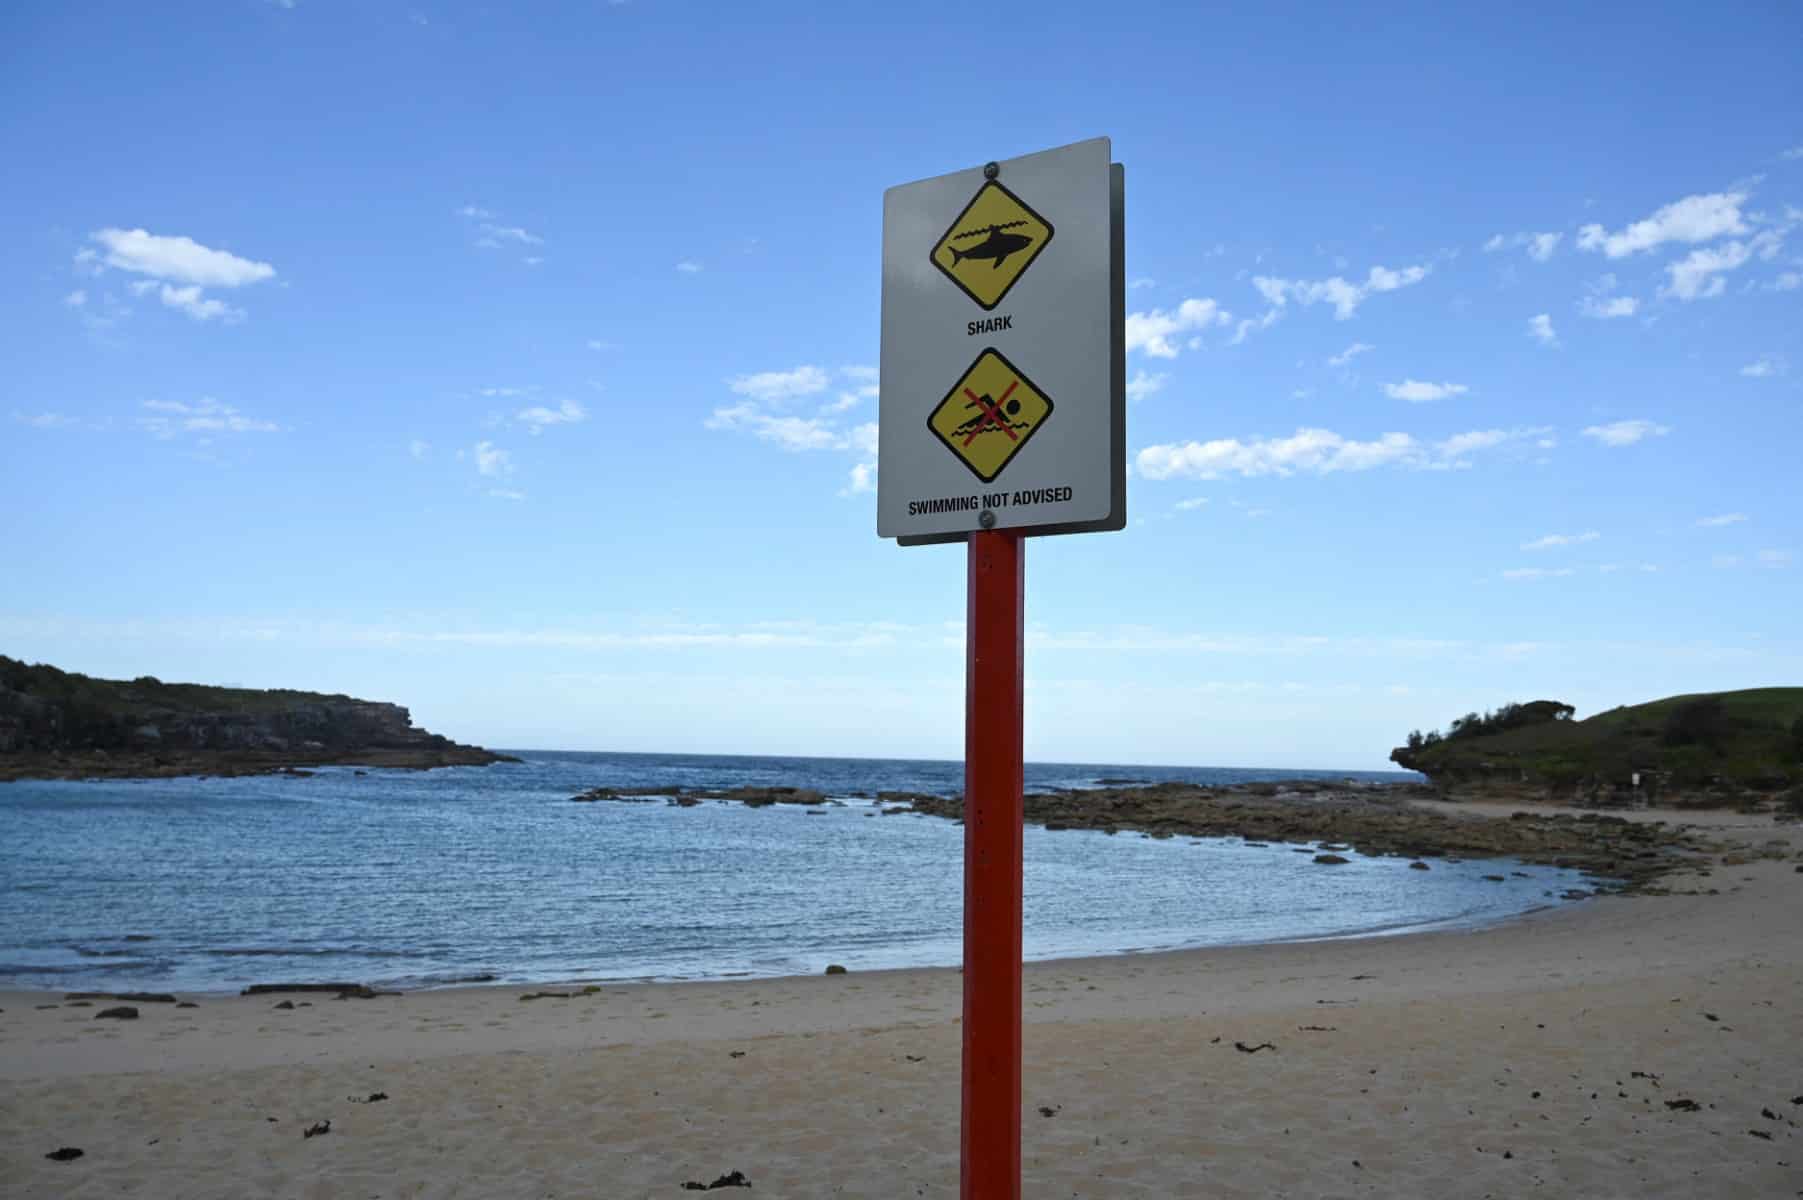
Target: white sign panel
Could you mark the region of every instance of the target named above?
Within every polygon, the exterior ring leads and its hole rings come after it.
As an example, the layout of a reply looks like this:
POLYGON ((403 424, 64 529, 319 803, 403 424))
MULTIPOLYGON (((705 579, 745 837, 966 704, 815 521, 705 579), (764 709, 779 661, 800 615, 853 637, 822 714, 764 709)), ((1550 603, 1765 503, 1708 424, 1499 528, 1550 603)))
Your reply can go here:
POLYGON ((973 530, 993 528, 1049 533, 1118 529, 1125 525, 1123 284, 1120 167, 1110 163, 1110 140, 1100 138, 889 189, 884 205, 878 500, 878 534, 910 543, 959 540, 973 530))

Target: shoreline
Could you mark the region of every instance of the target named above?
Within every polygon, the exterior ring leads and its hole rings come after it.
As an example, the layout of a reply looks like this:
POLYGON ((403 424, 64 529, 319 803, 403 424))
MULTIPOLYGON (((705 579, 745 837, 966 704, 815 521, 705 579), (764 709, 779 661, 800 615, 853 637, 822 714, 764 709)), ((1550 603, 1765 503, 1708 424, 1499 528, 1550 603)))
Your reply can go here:
MULTIPOLYGON (((1410 1196, 1623 1195, 1669 1198, 1792 1195, 1803 1182, 1803 1089, 1795 1049, 1803 1040, 1803 828, 1736 814, 1684 814, 1725 839, 1694 886, 1595 898, 1478 929, 1030 962, 1023 970, 1023 1176, 1026 1195, 1410 1196)), ((38 1010, 14 992, 0 999, 0 1173, 20 1195, 178 1197, 377 1194, 400 1198, 537 1194, 666 1197, 737 1170, 765 1197, 957 1195, 961 977, 954 967, 834 975, 573 988, 470 986, 359 1000, 263 996, 204 997, 190 1010, 142 1003, 137 1021, 97 1020, 94 1007, 38 1010), (84 1150, 72 1163, 45 1159, 61 1146, 84 1150)))
MULTIPOLYGON (((330 1000, 332 991, 366 989, 387 997, 435 995, 449 992, 578 988, 678 987, 742 983, 765 983, 817 978, 824 972, 780 972, 767 974, 747 971, 695 976, 622 976, 588 975, 550 976, 538 979, 461 978, 434 984, 417 985, 379 980, 254 980, 215 989, 177 987, 154 984, 115 990, 96 987, 49 988, 17 985, 0 978, 0 1011, 9 1004, 61 1004, 65 997, 79 995, 128 1003, 130 994, 155 993, 172 995, 181 1002, 320 991, 330 1000)), ((1125 958, 1144 959, 1242 949, 1391 939, 1440 934, 1477 933, 1575 907, 1611 894, 1600 889, 1581 899, 1557 900, 1514 912, 1473 919, 1459 916, 1392 927, 1246 941, 1121 949, 1023 958, 1023 969, 1064 964, 1106 962, 1125 958)), ((926 964, 850 968, 847 972, 863 978, 909 972, 962 972, 961 964, 926 964)))

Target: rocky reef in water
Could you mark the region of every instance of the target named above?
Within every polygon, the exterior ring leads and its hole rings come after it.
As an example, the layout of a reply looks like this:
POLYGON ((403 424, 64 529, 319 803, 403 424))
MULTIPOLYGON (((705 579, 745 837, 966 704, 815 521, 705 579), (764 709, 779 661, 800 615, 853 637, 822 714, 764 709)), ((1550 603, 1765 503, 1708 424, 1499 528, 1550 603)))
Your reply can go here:
MULTIPOLYGON (((1577 815, 1519 811, 1505 818, 1445 811, 1414 802, 1435 795, 1430 786, 1297 780, 1207 787, 1182 782, 1060 791, 1024 796, 1024 822, 1052 831, 1089 830, 1112 834, 1135 832, 1158 838, 1238 837, 1251 844, 1287 844, 1327 869, 1350 862, 1338 852, 1408 857, 1418 869, 1432 870, 1430 859, 1502 858, 1578 870, 1613 882, 1604 886, 1650 892, 1661 877, 1675 871, 1707 871, 1710 857, 1723 849, 1688 828, 1594 813, 1577 815)), ((815 790, 787 787, 676 790, 607 787, 572 797, 576 802, 663 802, 688 808, 705 800, 737 802, 756 807, 778 804, 824 805, 836 803, 815 790)), ((883 792, 869 815, 920 814, 962 822, 964 799, 917 793, 883 792)))
POLYGON ((262 690, 165 683, 150 676, 127 681, 99 679, 0 656, 0 781, 29 778, 160 777, 188 775, 238 775, 300 770, 307 766, 350 765, 420 769, 518 760, 414 727, 407 707, 345 696, 279 689, 262 690))

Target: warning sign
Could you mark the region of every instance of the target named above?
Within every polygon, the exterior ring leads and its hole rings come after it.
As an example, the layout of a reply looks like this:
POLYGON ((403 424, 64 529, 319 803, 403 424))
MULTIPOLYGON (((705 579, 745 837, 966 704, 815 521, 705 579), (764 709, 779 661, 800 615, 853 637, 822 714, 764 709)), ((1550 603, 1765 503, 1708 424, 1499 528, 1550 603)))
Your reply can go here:
POLYGON ((1049 243, 1054 235, 1051 224, 1000 183, 987 179, 932 250, 931 259, 938 268, 984 310, 993 310, 1049 243))
POLYGON ((983 350, 958 382, 930 414, 927 425, 936 437, 984 483, 992 482, 1046 422, 1054 409, 1052 401, 1000 352, 991 348, 983 350))

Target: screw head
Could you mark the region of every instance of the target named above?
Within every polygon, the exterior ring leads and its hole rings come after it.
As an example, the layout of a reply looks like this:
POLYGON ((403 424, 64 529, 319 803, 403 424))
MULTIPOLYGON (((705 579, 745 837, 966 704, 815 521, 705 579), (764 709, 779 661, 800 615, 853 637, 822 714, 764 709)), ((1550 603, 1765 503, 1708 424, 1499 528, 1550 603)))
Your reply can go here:
POLYGON ((979 513, 979 522, 982 528, 986 530, 992 528, 996 522, 996 518, 995 514, 992 510, 984 509, 979 513))
POLYGON ((984 164, 983 171, 984 177, 988 180, 993 180, 997 178, 999 174, 999 164, 993 161, 984 164))

